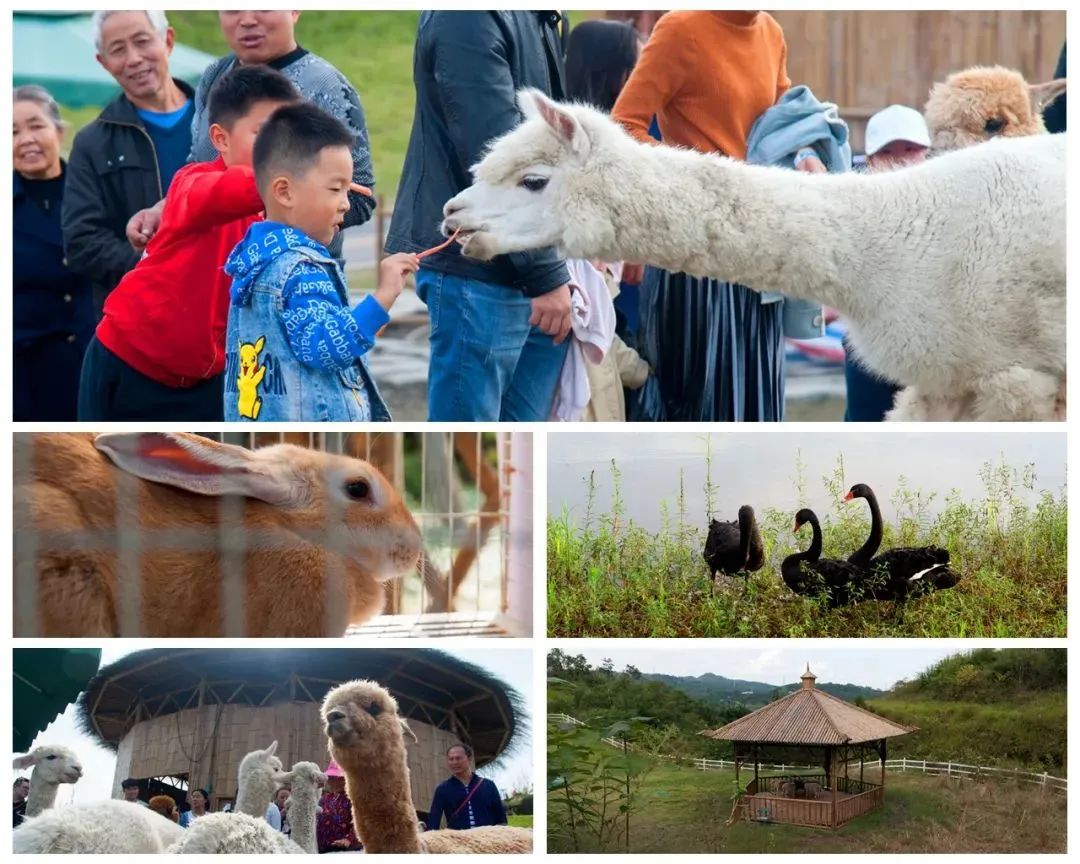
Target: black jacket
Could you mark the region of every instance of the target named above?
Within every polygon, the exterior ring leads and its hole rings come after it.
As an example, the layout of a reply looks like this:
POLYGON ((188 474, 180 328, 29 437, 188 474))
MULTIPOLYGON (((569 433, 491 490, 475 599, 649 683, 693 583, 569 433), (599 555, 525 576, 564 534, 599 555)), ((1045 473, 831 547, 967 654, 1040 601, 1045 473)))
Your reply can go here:
POLYGON ((33 343, 42 337, 63 334, 83 337, 92 331, 94 322, 89 282, 85 277, 72 273, 64 264, 59 206, 47 213, 28 196, 22 177, 13 171, 13 272, 14 342, 18 348, 33 343))
MULTIPOLYGON (((62 216, 65 251, 68 267, 92 280, 95 309, 99 318, 105 298, 127 271, 134 267, 140 256, 126 240, 126 224, 136 212, 154 205, 165 196, 153 143, 133 105, 122 92, 96 119, 81 130, 74 140, 68 167, 62 216)), ((194 89, 184 81, 173 79, 189 99, 194 99, 194 89)))
MULTIPOLYGON (((522 119, 516 103, 516 91, 532 86, 558 99, 564 98, 563 19, 557 13, 526 11, 422 11, 414 51, 415 116, 387 243, 388 252, 418 252, 442 242, 438 229, 445 203, 471 184, 470 168, 481 158, 488 142, 514 128, 522 119)), ((565 264, 552 248, 501 256, 488 263, 465 259, 456 244, 425 261, 425 266, 441 272, 516 287, 529 296, 541 296, 570 281, 565 264)))
MULTIPOLYGON (((1066 132, 1066 116, 1067 96, 1063 93, 1043 110, 1043 118, 1048 132, 1053 133, 1066 132)), ((1066 54, 1067 42, 1063 44, 1053 78, 1057 79, 1066 77, 1066 54)))

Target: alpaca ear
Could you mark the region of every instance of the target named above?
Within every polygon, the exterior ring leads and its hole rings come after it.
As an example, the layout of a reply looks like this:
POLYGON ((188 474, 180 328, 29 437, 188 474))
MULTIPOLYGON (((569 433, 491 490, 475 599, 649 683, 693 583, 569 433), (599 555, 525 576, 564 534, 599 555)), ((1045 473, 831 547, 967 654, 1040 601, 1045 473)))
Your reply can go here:
POLYGON ((94 440, 95 447, 106 455, 119 469, 142 479, 179 488, 192 493, 211 496, 236 495, 259 499, 272 504, 284 504, 293 500, 296 494, 296 485, 285 472, 273 472, 243 447, 225 444, 187 433, 157 432, 138 433, 101 433, 94 440))
POLYGON ((583 156, 587 152, 589 141, 584 129, 576 117, 564 107, 553 101, 536 89, 525 89, 518 94, 519 106, 527 120, 540 117, 576 155, 583 156))
POLYGON ((1028 90, 1032 111, 1036 114, 1042 113, 1043 109, 1066 91, 1067 79, 1062 78, 1038 84, 1028 85, 1028 90))
POLYGON ((13 770, 22 770, 30 767, 34 765, 34 758, 32 754, 29 754, 14 758, 13 763, 13 770))
POLYGON ((402 718, 399 718, 399 722, 401 726, 403 734, 411 737, 414 743, 418 743, 418 738, 409 726, 406 720, 402 718))
POLYGON ((264 755, 268 757, 274 755, 276 752, 278 744, 278 740, 274 740, 269 747, 264 750, 264 755))

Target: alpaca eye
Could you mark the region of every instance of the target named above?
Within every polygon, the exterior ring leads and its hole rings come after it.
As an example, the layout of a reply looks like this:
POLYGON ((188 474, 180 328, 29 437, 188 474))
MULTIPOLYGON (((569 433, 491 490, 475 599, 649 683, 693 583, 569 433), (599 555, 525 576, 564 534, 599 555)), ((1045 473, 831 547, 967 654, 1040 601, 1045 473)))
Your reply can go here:
POLYGON ((58 757, 55 755, 50 755, 46 757, 47 761, 53 761, 58 757))
POLYGON ((1001 131, 1005 125, 1003 120, 999 118, 990 118, 985 125, 985 131, 991 134, 995 134, 1001 131))
POLYGON ((373 703, 365 708, 372 717, 377 717, 382 711, 381 707, 377 704, 373 703))
POLYGON ((543 190, 549 182, 549 178, 532 175, 530 175, 523 178, 520 183, 521 186, 531 192, 538 192, 543 190))
POLYGON ((345 715, 339 711, 332 711, 327 714, 327 720, 333 722, 339 720, 344 719, 345 715))
POLYGON ((345 487, 346 494, 353 500, 361 501, 370 499, 371 489, 370 484, 365 480, 355 480, 347 483, 345 487))

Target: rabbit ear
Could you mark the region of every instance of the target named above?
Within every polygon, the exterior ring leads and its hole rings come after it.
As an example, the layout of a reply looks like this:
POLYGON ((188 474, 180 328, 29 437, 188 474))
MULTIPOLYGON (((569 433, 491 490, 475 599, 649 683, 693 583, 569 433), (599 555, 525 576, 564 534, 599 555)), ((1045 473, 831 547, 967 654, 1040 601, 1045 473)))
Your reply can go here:
POLYGON ((294 500, 296 493, 295 485, 286 474, 273 473, 244 448, 220 443, 188 433, 145 432, 141 433, 101 433, 95 439, 95 447, 104 453, 122 471, 149 481, 179 488, 193 493, 210 496, 235 495, 259 499, 274 504, 284 504, 294 500))

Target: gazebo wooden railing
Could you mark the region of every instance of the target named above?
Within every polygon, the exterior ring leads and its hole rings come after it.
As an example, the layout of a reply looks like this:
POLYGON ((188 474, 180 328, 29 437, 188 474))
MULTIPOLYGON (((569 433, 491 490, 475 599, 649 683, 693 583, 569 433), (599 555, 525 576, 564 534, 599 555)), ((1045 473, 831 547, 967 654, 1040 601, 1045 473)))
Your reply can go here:
POLYGON ((884 786, 842 777, 836 777, 836 798, 834 806, 832 790, 824 786, 825 774, 806 774, 769 777, 761 777, 748 783, 744 794, 737 803, 743 818, 749 821, 772 822, 822 828, 835 828, 883 804, 884 786), (807 783, 818 784, 820 791, 815 798, 794 797, 790 785, 797 782, 804 787, 807 783))

